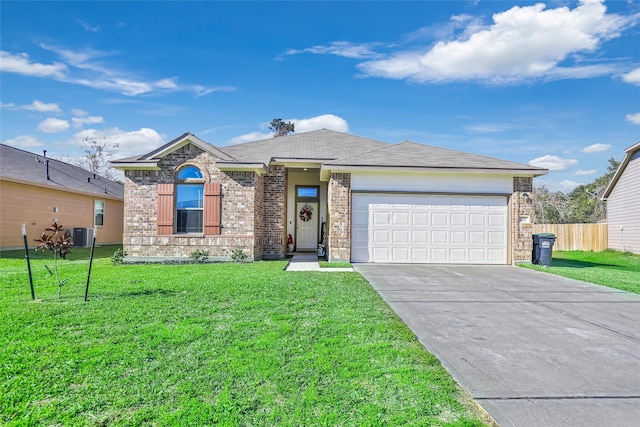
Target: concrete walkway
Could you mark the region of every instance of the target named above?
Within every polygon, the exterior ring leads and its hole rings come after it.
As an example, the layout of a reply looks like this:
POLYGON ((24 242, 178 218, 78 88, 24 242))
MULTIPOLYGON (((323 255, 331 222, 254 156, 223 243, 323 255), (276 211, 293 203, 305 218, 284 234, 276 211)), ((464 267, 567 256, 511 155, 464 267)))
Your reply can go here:
POLYGON ((295 253, 286 268, 286 271, 311 271, 334 272, 352 272, 354 268, 321 268, 319 264, 317 254, 313 253, 295 253))
POLYGON ((640 426, 640 295, 633 294, 512 266, 448 266, 355 264, 355 270, 361 273, 455 378, 501 426, 535 427, 572 426, 640 426))

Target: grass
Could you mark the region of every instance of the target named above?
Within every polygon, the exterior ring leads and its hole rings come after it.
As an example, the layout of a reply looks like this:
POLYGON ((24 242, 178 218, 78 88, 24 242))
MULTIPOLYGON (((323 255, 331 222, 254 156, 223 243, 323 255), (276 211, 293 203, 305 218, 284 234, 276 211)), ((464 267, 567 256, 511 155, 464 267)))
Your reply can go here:
POLYGON ((552 267, 546 267, 528 264, 522 264, 523 267, 529 268, 609 287, 640 294, 640 255, 636 255, 629 252, 622 252, 611 250, 607 250, 600 252, 592 252, 570 251, 565 252, 553 251, 552 267))
POLYGON ((32 260, 37 300, 31 302, 24 254, 3 252, 0 261, 0 425, 130 426, 145 425, 180 426, 229 425, 335 426, 388 425, 482 426, 455 382, 358 273, 284 272, 286 261, 239 264, 144 265, 112 265, 109 257, 117 247, 102 247, 94 261, 89 303, 83 301, 87 267, 86 251, 75 249, 69 259, 60 262, 61 276, 70 279, 57 300, 57 288, 44 268, 47 257, 32 260))
POLYGON ((335 262, 323 261, 319 261, 319 264, 321 268, 350 268, 352 267, 351 263, 347 262, 335 262))

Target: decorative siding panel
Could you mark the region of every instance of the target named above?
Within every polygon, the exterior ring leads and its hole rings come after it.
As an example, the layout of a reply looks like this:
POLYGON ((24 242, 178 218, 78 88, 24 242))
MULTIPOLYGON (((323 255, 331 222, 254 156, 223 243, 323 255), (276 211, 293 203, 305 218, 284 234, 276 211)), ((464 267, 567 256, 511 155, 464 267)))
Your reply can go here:
POLYGON ((640 152, 637 152, 632 158, 619 179, 607 200, 607 221, 609 225, 608 236, 608 246, 613 249, 640 253, 640 152))
POLYGON ((157 235, 169 235, 173 234, 173 211, 174 206, 173 202, 174 198, 174 184, 157 184, 157 192, 158 196, 157 203, 158 208, 157 213, 157 235))
POLYGON ((217 235, 221 234, 220 220, 221 206, 220 202, 221 194, 221 188, 220 183, 206 183, 204 186, 204 235, 217 235))

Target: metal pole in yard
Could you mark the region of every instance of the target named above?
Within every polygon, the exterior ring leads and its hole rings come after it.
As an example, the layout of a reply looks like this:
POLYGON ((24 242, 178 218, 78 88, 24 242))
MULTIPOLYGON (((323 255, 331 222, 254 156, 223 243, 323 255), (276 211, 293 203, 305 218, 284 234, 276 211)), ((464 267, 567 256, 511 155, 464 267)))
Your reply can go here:
POLYGON ((88 293, 90 280, 92 265, 93 256, 94 250, 97 234, 97 227, 94 227, 94 230, 92 244, 90 254, 90 259, 88 272, 85 293, 84 302, 88 301, 88 293))
POLYGON ((33 283, 32 273, 30 264, 30 260, 28 248, 26 229, 26 225, 22 223, 22 233, 24 242, 25 252, 25 256, 27 263, 29 278, 31 295, 33 300, 35 300, 35 295, 33 283))

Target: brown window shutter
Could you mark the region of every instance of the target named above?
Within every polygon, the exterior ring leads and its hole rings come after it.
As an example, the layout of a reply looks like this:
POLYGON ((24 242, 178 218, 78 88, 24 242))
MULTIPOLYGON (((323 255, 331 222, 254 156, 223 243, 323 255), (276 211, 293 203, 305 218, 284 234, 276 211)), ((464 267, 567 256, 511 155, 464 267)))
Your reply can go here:
POLYGON ((221 235, 221 222, 220 218, 221 214, 221 188, 220 183, 204 183, 204 235, 221 235))
POLYGON ((157 209, 157 235, 169 235, 173 234, 174 201, 174 184, 157 184, 157 196, 158 200, 157 209))

